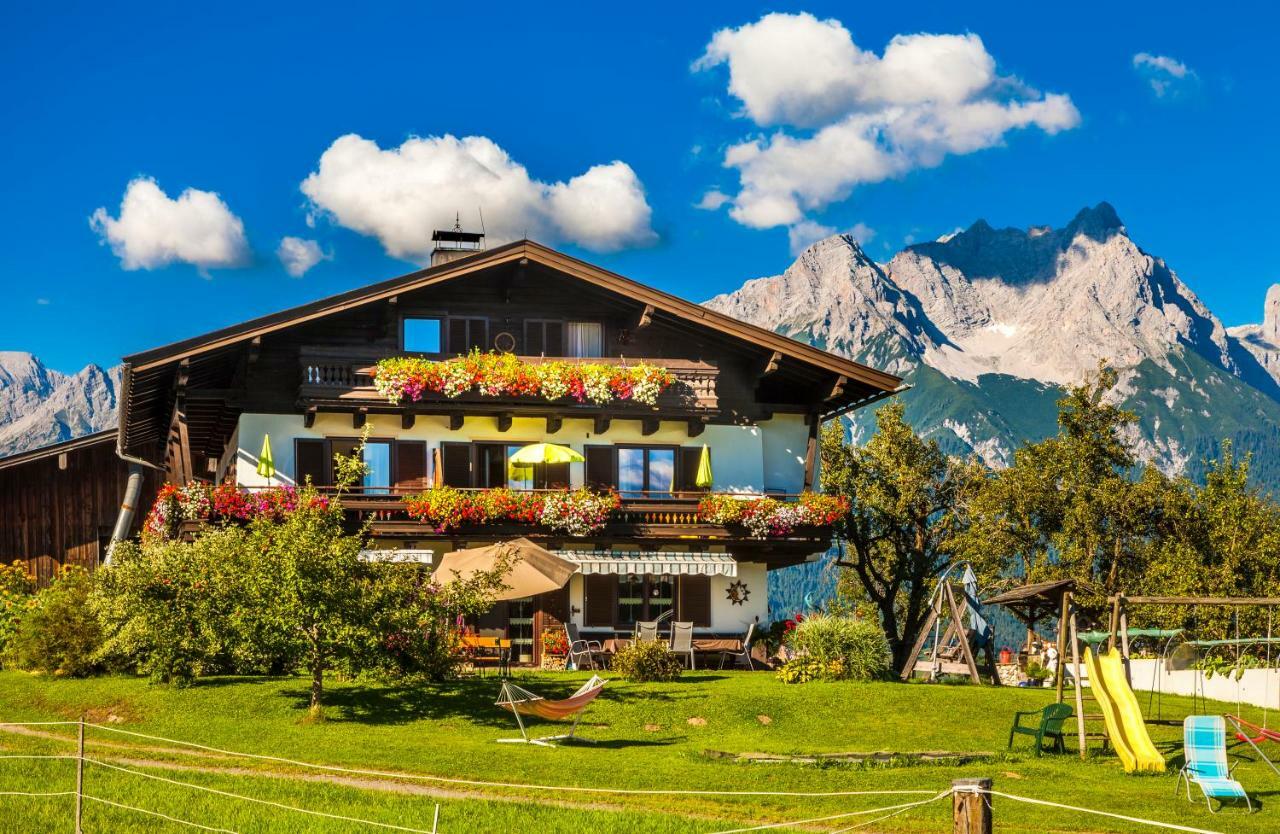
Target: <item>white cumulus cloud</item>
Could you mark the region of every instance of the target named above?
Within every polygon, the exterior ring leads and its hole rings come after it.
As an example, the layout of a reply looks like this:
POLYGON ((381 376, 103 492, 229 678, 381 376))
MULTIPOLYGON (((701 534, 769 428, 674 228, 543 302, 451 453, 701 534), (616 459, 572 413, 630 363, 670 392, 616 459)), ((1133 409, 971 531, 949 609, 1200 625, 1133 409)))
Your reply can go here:
POLYGON ((305 239, 292 236, 285 236, 281 240, 276 252, 277 256, 288 274, 293 277, 301 277, 313 267, 323 260, 331 259, 331 255, 325 253, 315 240, 305 239))
POLYGON ((1135 70, 1149 85, 1155 94, 1160 97, 1177 93, 1182 85, 1198 81, 1198 75, 1184 63, 1171 57, 1143 52, 1133 55, 1132 64, 1135 70))
POLYGON ((117 217, 112 217, 104 206, 99 208, 90 217, 90 226, 120 259, 124 270, 155 269, 177 262, 193 264, 204 274, 208 269, 243 266, 249 260, 249 249, 242 222, 216 193, 188 188, 175 199, 169 197, 152 178, 138 177, 128 184, 117 217))
POLYGON ((564 182, 540 182, 492 140, 478 136, 458 138, 451 135, 410 138, 397 147, 385 149, 359 135, 349 134, 336 139, 320 158, 318 168, 300 184, 313 209, 345 227, 377 238, 389 255, 422 262, 430 255, 432 229, 452 227, 456 213, 472 216, 482 210, 489 239, 499 242, 528 237, 553 242, 567 241, 595 251, 611 251, 650 244, 656 239, 643 186, 633 169, 621 160, 595 166, 564 182))
POLYGON ((1001 144, 1011 130, 1037 128, 1050 134, 1078 126, 1081 117, 1068 95, 1039 93, 1015 78, 998 75, 995 60, 977 35, 896 35, 880 55, 859 48, 839 20, 820 20, 809 14, 772 13, 753 23, 717 32, 693 67, 696 72, 727 65, 729 93, 742 103, 742 115, 771 133, 746 139, 727 148, 723 165, 738 172, 740 190, 727 201, 733 219, 750 227, 797 226, 812 212, 847 198, 858 185, 881 181, 919 168, 937 166, 949 155, 966 154, 1001 144))

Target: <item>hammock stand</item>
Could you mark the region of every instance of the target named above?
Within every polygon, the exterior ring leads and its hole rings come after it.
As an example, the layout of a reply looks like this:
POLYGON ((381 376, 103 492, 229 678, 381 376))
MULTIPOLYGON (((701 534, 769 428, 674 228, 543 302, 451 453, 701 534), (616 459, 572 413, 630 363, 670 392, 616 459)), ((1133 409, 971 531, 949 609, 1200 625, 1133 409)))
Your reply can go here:
POLYGON ((594 744, 593 740, 581 738, 575 735, 576 729, 586 709, 600 693, 607 681, 595 675, 571 696, 561 700, 549 700, 507 681, 503 682, 496 705, 512 712, 516 719, 521 733, 521 738, 499 738, 498 743, 525 743, 555 748, 555 741, 580 741, 594 744), (568 733, 534 738, 529 737, 522 717, 535 717, 547 720, 561 720, 573 715, 574 719, 568 733))

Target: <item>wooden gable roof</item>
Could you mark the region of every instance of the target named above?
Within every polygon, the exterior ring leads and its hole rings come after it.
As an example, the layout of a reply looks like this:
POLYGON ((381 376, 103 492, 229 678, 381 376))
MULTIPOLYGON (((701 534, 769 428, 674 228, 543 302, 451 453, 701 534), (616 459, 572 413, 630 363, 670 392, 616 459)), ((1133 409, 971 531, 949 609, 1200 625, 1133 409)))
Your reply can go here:
MULTIPOLYGON (((901 378, 708 309, 526 239, 425 269, 125 357, 120 410, 120 448, 123 454, 154 460, 154 450, 168 432, 176 391, 187 386, 198 387, 201 379, 228 379, 244 348, 275 332, 495 268, 533 264, 626 298, 647 309, 697 327, 704 327, 770 357, 771 364, 787 363, 830 378, 830 393, 820 406, 824 416, 843 413, 903 389, 901 378)), ((226 414, 209 414, 208 421, 225 421, 226 414)))

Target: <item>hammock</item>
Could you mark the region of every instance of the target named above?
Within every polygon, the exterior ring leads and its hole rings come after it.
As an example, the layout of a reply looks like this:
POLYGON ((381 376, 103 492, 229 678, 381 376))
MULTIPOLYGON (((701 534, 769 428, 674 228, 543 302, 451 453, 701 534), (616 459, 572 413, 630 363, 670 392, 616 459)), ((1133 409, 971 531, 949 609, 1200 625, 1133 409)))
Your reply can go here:
POLYGON ((511 711, 515 717, 522 734, 521 738, 506 738, 497 740, 504 743, 527 743, 545 746, 555 746, 551 743, 558 740, 591 741, 574 736, 584 711, 602 691, 606 681, 598 676, 594 676, 569 698, 558 700, 548 700, 508 681, 504 681, 496 705, 511 711), (523 720, 523 716, 540 718, 546 720, 561 720, 574 715, 574 721, 568 733, 529 739, 523 720))

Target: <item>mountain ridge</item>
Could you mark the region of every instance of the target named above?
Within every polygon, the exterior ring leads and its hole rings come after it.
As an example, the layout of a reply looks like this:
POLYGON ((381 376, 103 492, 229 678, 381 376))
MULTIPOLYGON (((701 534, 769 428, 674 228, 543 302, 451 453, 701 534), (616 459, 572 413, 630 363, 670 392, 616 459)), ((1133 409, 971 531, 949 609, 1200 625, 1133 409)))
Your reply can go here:
POLYGON ((72 375, 47 368, 35 355, 20 351, 0 351, 0 458, 68 440, 115 426, 118 392, 121 379, 121 366, 105 369, 92 363, 72 375))
MULTIPOLYGON (((1163 259, 1147 252, 1131 239, 1115 207, 1105 202, 1081 210, 1062 227, 995 228, 983 220, 937 240, 908 245, 882 265, 871 260, 851 236, 835 235, 812 244, 782 274, 749 280, 738 290, 708 299, 706 306, 902 375, 917 389, 905 395, 909 420, 953 453, 976 454, 992 466, 1007 465, 1016 445, 1054 432, 1053 408, 1060 386, 1077 383, 1105 361, 1121 371, 1116 398, 1140 415, 1133 440, 1142 458, 1167 472, 1197 474, 1203 457, 1214 457, 1225 439, 1265 456, 1266 484, 1280 488, 1280 483, 1280 369, 1280 285, 1268 293, 1263 324, 1227 328, 1163 259)), ((869 431, 870 416, 855 413, 850 424, 855 437, 869 431)))

